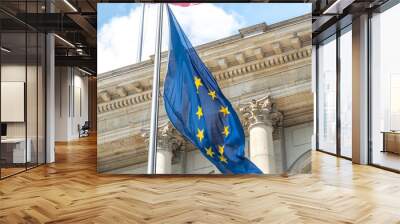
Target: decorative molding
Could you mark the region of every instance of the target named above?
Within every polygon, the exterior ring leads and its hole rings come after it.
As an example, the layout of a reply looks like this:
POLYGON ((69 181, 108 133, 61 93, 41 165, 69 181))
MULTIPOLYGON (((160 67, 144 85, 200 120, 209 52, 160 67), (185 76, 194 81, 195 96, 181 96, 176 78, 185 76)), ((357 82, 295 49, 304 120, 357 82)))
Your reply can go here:
POLYGON ((265 58, 265 59, 250 63, 241 66, 237 66, 231 69, 227 69, 221 72, 216 72, 214 75, 217 81, 224 81, 231 78, 244 75, 246 74, 263 70, 277 66, 280 66, 294 61, 299 60, 306 58, 311 57, 311 47, 307 47, 297 51, 292 51, 285 54, 277 55, 270 57, 265 58))
POLYGON ((265 22, 263 23, 262 23, 247 27, 240 29, 239 28, 239 32, 242 38, 244 38, 255 35, 261 33, 266 32, 268 28, 267 24, 265 22))
POLYGON ((109 93, 107 91, 103 91, 99 93, 99 97, 105 102, 111 101, 111 97, 109 93))
POLYGON ((235 56, 236 61, 240 64, 244 64, 246 63, 246 59, 243 53, 237 53, 235 56))
POLYGON ((264 58, 264 53, 262 48, 260 47, 255 49, 254 50, 253 52, 257 59, 260 60, 263 58, 264 58))
POLYGON ((253 99, 248 103, 240 105, 240 112, 242 120, 243 126, 250 128, 254 125, 260 123, 271 126, 275 127, 282 126, 283 118, 283 114, 279 111, 277 109, 271 97, 269 92, 265 97, 257 100, 253 99))
POLYGON ((222 59, 218 59, 217 62, 219 66, 220 69, 224 69, 228 68, 228 64, 225 58, 220 58, 222 59))
POLYGON ((282 48, 281 44, 278 42, 272 44, 272 48, 275 54, 282 54, 283 51, 282 48))
POLYGON ((116 89, 116 90, 120 97, 124 97, 128 95, 127 91, 126 90, 123 86, 118 86, 116 89))
POLYGON ((291 45, 294 49, 298 49, 301 48, 302 43, 299 37, 296 36, 296 37, 291 38, 290 41, 291 45))
MULTIPOLYGON (((290 51, 285 54, 277 55, 260 60, 256 62, 252 62, 241 66, 237 66, 231 69, 227 69, 221 72, 216 72, 214 75, 217 81, 220 82, 236 77, 243 76, 247 74, 274 67, 279 66, 298 60, 311 57, 311 47, 305 47, 296 51, 290 51)), ((151 90, 146 91, 137 93, 132 95, 128 95, 124 97, 111 100, 111 96, 105 90, 99 94, 103 101, 103 103, 98 104, 98 113, 103 113, 118 109, 125 107, 147 102, 151 100, 151 90)), ((227 65, 225 59, 224 62, 219 62, 221 63, 227 65)))
MULTIPOLYGON (((174 127, 170 121, 169 121, 164 124, 158 127, 158 142, 157 150, 169 150, 173 152, 176 151, 180 150, 184 150, 184 145, 186 145, 186 141, 181 135, 174 127)), ((149 140, 149 134, 150 130, 148 129, 142 129, 142 133, 141 135, 144 139, 147 144, 149 140)))

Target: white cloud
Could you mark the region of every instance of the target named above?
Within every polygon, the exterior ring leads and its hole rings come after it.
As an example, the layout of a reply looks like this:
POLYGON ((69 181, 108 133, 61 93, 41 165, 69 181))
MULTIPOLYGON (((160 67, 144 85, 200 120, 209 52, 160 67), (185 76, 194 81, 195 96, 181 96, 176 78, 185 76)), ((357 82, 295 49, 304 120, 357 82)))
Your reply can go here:
MULTIPOLYGON (((137 7, 126 16, 114 17, 110 22, 106 24, 99 30, 98 41, 98 72, 101 73, 128 65, 136 62, 137 47, 139 28, 140 7, 137 7)), ((189 7, 183 7, 173 6, 171 7, 178 21, 193 45, 197 45, 225 37, 234 34, 241 26, 240 18, 237 15, 231 14, 212 4, 201 4, 189 7)), ((150 55, 154 54, 155 30, 157 14, 157 9, 156 5, 147 5, 146 10, 144 29, 143 52, 142 60, 146 60, 150 55)), ((164 10, 163 27, 163 50, 167 50, 168 32, 166 12, 164 10)))
POLYGON ((228 36, 234 33, 238 30, 241 25, 237 16, 232 14, 228 13, 222 9, 212 4, 201 4, 189 7, 184 7, 172 6, 172 9, 178 21, 188 36, 192 44, 196 45, 204 43, 224 37, 228 36))
POLYGON ((136 59, 137 41, 137 35, 134 35, 138 32, 139 16, 139 9, 135 9, 137 10, 132 10, 128 16, 117 17, 113 18, 110 22, 106 24, 99 30, 97 47, 98 51, 98 72, 101 73, 107 71, 130 64, 134 63, 136 59))

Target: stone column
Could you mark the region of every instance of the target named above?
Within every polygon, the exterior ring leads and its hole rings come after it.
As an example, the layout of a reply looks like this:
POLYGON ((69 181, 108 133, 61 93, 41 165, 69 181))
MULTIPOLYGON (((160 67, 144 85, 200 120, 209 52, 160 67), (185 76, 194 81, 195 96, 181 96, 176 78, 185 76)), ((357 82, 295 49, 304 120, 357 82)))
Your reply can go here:
MULTIPOLYGON (((364 14, 355 18, 354 19, 352 25, 352 96, 352 134, 351 138, 352 144, 352 162, 358 164, 368 164, 368 111, 369 111, 368 104, 368 47, 368 15, 364 14)), ((376 37, 375 34, 372 38, 376 37)))
MULTIPOLYGON (((55 87, 55 44, 54 33, 48 33, 46 36, 46 97, 46 156, 46 161, 42 161, 40 162, 51 163, 55 162, 55 130, 56 132, 55 125, 55 87)), ((50 1, 46 1, 46 12, 49 13, 54 12, 54 5, 50 1)))
MULTIPOLYGON (((182 140, 173 127, 169 122, 159 127, 159 133, 157 145, 156 162, 156 174, 172 174, 172 162, 175 152, 180 149, 183 143, 182 140)), ((148 139, 148 131, 142 135, 148 139)))
POLYGON ((171 174, 172 170, 172 160, 173 154, 172 150, 167 147, 162 146, 158 146, 157 148, 156 161, 156 174, 171 174))
POLYGON ((250 141, 249 150, 250 148, 250 160, 262 170, 266 174, 279 174, 283 172, 282 148, 274 149, 273 138, 274 125, 282 119, 282 114, 272 107, 273 105, 269 95, 259 100, 253 99, 250 103, 244 106, 240 110, 244 118, 245 124, 248 128, 250 141))

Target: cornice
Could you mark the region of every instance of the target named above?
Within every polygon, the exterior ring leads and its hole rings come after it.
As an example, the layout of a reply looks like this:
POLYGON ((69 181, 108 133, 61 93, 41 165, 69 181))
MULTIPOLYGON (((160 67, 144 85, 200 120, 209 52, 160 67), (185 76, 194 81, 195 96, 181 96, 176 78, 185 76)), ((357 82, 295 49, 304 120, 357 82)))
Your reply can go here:
MULTIPOLYGON (((220 72, 216 72, 214 75, 215 79, 220 83, 224 82, 227 80, 240 77, 249 74, 263 70, 266 70, 266 72, 270 69, 287 64, 301 60, 311 58, 311 46, 307 46, 302 48, 298 50, 294 50, 278 55, 271 56, 254 62, 251 62, 241 65, 230 67, 220 72)), ((148 90, 140 93, 129 95, 123 96, 115 99, 111 99, 107 102, 101 103, 98 106, 98 113, 104 113, 119 109, 136 105, 148 102, 151 100, 151 91, 149 88, 148 90)), ((99 93, 100 96, 103 93, 99 93)), ((162 89, 160 91, 162 94, 162 89)))

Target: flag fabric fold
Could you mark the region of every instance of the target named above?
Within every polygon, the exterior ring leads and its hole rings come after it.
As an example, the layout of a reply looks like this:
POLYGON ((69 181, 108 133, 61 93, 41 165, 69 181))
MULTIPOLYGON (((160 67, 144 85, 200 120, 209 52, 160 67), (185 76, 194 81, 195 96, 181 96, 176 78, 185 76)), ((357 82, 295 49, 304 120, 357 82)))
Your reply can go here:
POLYGON ((167 114, 171 122, 178 131, 201 151, 202 155, 214 164, 222 174, 262 174, 261 170, 245 157, 244 146, 245 148, 245 135, 239 119, 231 104, 223 94, 211 73, 202 61, 181 28, 169 7, 167 6, 170 34, 168 69, 164 84, 164 103, 167 114))

